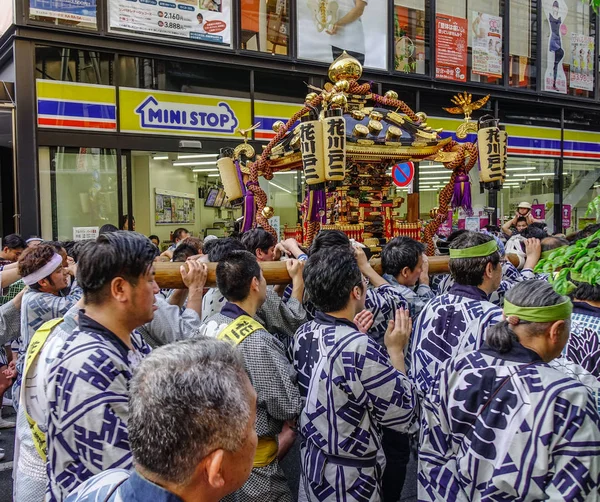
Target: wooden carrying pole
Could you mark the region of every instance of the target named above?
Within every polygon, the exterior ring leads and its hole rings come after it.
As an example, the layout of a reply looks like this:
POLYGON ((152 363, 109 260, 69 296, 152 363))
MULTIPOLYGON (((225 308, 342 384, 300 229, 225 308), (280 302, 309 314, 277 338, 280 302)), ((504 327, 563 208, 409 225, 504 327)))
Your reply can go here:
MULTIPOLYGON (((154 265, 156 273, 156 281, 160 288, 169 289, 176 289, 185 288, 181 277, 180 270, 181 263, 163 262, 156 262, 154 265)), ((281 261, 274 262, 262 262, 260 265, 263 271, 267 284, 273 285, 282 284, 287 284, 291 282, 290 276, 288 274, 285 262, 281 261)), ((443 274, 449 273, 448 265, 449 261, 449 256, 434 256, 428 258, 430 275, 443 274)), ((216 269, 217 263, 208 263, 208 275, 206 283, 207 288, 216 286, 216 269)), ((372 259, 371 264, 376 271, 381 274, 381 263, 380 259, 372 259)), ((508 258, 514 265, 518 264, 518 257, 509 254, 508 258)))

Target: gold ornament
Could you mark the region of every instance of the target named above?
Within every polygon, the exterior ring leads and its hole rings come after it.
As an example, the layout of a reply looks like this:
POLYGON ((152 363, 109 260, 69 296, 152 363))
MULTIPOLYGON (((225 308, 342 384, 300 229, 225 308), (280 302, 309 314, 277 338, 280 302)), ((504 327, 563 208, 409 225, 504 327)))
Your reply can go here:
POLYGON ((398 98, 398 94, 396 91, 390 90, 386 92, 384 96, 385 98, 397 100, 398 98))
POLYGON ((354 136, 358 138, 365 138, 369 133, 369 128, 361 124, 356 124, 354 127, 353 132, 354 136))
POLYGON ((346 92, 349 90, 350 86, 349 82, 346 80, 340 80, 334 85, 335 89, 339 92, 346 92))
POLYGON ((265 206, 262 211, 262 214, 267 220, 274 216, 274 210, 273 208, 269 206, 265 206))
POLYGON ((399 139, 401 137, 402 133, 401 129, 395 126, 389 126, 386 132, 386 141, 395 141, 399 139))
POLYGON ((362 111, 358 110, 353 110, 351 114, 351 115, 355 120, 362 121, 365 117, 365 115, 362 111))
POLYGON ((314 99, 318 97, 318 94, 314 92, 311 92, 307 94, 305 98, 305 103, 309 103, 313 101, 314 99))
POLYGON ((246 157, 246 158, 250 159, 254 158, 255 154, 255 150, 250 143, 243 143, 239 145, 234 149, 234 158, 238 160, 243 153, 246 157))
POLYGON ((329 79, 333 82, 337 82, 342 80, 355 81, 360 79, 362 75, 362 67, 357 59, 349 55, 345 51, 329 66, 328 75, 329 79))
POLYGON ((376 120, 370 120, 368 124, 368 128, 370 132, 373 136, 377 136, 383 129, 383 127, 382 123, 376 120))
POLYGON ((379 112, 375 111, 371 111, 370 116, 369 114, 370 119, 378 121, 380 121, 383 119, 383 115, 379 112))
POLYGON ((440 207, 436 207, 438 206, 434 207, 430 210, 429 215, 431 219, 435 219, 437 215, 439 208, 440 207))
POLYGON ((331 99, 331 107, 340 108, 344 108, 347 104, 347 99, 345 95, 343 94, 335 94, 331 99))
POLYGON ((424 112, 417 112, 415 115, 418 117, 421 123, 425 123, 427 121, 428 117, 424 112))
POLYGON ((466 121, 470 120, 472 112, 481 108, 486 104, 490 97, 490 94, 472 103, 472 94, 465 92, 461 95, 460 93, 454 96, 451 100, 453 104, 458 105, 451 108, 442 108, 446 111, 452 114, 464 114, 466 121))
POLYGON ((275 133, 278 133, 281 128, 285 125, 283 121, 279 120, 273 124, 272 129, 275 133))

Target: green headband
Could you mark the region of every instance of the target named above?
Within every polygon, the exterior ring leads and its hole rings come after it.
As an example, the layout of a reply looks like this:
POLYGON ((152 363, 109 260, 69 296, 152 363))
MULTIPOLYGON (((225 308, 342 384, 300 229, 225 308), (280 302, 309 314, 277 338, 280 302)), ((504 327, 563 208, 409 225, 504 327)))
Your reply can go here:
POLYGON ((497 251, 498 251, 498 244, 494 239, 483 244, 467 248, 457 249, 449 249, 450 258, 456 259, 457 258, 468 258, 485 257, 490 255, 497 251))
POLYGON ((563 245, 563 246, 542 252, 540 256, 540 260, 543 259, 548 259, 551 254, 558 250, 569 246, 567 245, 563 245))
POLYGON ((533 322, 549 322, 569 319, 572 312, 573 308, 572 302, 570 300, 556 305, 536 307, 520 307, 513 304, 505 299, 503 309, 505 317, 515 316, 522 320, 533 322))

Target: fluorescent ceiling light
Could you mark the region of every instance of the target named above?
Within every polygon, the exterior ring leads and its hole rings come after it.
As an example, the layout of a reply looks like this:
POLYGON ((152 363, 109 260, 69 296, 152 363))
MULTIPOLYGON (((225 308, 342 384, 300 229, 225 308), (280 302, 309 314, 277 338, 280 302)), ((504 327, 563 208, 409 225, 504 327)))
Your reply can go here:
POLYGON ((535 167, 508 167, 506 170, 510 172, 513 171, 528 171, 535 170, 535 167))
POLYGON ((419 190, 425 192, 430 191, 437 191, 440 189, 436 188, 426 188, 419 190))
POLYGON ((419 166, 420 170, 422 168, 428 169, 433 168, 441 168, 446 167, 442 164, 436 164, 426 165, 420 164, 419 166))
POLYGON ((433 180, 444 180, 449 181, 450 177, 451 176, 442 176, 440 177, 434 177, 420 178, 420 181, 433 180))
POLYGON ((179 154, 177 159, 190 159, 209 158, 213 158, 218 157, 219 154, 185 154, 183 155, 179 154))
POLYGON ((167 155, 158 155, 153 157, 153 160, 168 160, 169 158, 169 156, 167 155))
POLYGON ((173 164, 175 166, 193 166, 212 165, 216 165, 216 161, 202 162, 182 162, 174 161, 173 164))
POLYGON ((289 190, 285 188, 270 181, 269 180, 269 184, 287 193, 291 194, 292 192, 289 190))
POLYGON ((201 173, 214 172, 218 172, 218 168, 204 168, 202 169, 193 169, 193 172, 201 173))
POLYGON ((535 172, 533 173, 518 173, 510 175, 513 177, 517 177, 538 176, 554 176, 554 172, 535 172))
POLYGON ((278 175, 292 174, 296 175, 297 173, 297 171, 291 170, 290 171, 276 172, 273 174, 278 175))
POLYGON ((208 174, 207 177, 218 177, 221 175, 219 174, 208 174))

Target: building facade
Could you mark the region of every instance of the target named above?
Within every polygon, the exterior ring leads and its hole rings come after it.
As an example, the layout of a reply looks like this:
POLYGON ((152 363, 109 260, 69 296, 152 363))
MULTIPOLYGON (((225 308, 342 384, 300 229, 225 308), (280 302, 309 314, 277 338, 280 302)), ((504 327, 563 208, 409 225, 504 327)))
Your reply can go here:
MULTIPOLYGON (((587 205, 600 191, 600 95, 598 91, 598 18, 590 7, 578 0, 264 0, 0 0, 0 81, 14 84, 14 93, 7 93, 6 107, 0 110, 0 179, 3 207, 2 234, 17 230, 26 236, 37 234, 45 238, 70 239, 74 228, 82 235, 89 229, 135 216, 136 230, 165 239, 179 226, 189 227, 195 234, 223 234, 240 212, 227 206, 220 190, 216 158, 221 148, 234 147, 242 140, 241 132, 259 124, 249 135, 258 153, 273 135, 272 124, 289 117, 300 107, 311 87, 324 88, 328 64, 344 49, 364 64, 363 80, 372 81, 379 94, 392 89, 415 110, 427 113, 430 124, 452 135, 463 118, 445 113, 453 94, 467 90, 477 99, 489 94, 491 99, 479 113, 497 116, 509 131, 508 179, 498 196, 480 195, 475 172, 471 175, 475 214, 485 215, 484 207, 495 206, 501 218, 512 217, 519 201, 535 203, 552 229, 572 231, 596 219, 586 214, 587 205)), ((300 174, 282 173, 263 185, 282 227, 295 225, 304 185, 300 174)), ((425 220, 449 174, 432 161, 418 165, 419 212, 425 220)))

